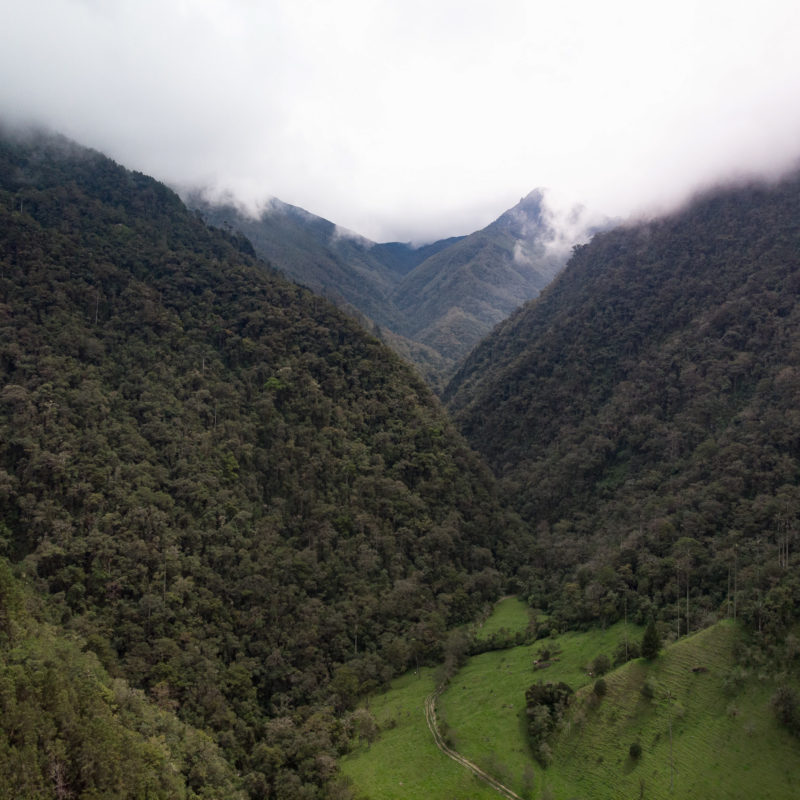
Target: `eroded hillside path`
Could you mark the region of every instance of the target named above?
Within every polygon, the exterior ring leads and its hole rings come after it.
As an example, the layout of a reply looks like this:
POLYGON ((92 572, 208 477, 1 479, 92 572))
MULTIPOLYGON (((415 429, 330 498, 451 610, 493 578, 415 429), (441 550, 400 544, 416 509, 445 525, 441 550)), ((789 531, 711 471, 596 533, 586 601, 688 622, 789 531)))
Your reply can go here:
POLYGON ((435 704, 442 690, 441 686, 425 699, 425 714, 427 724, 437 747, 447 756, 469 770, 509 800, 523 800, 517 794, 469 760, 446 745, 439 731, 436 718, 435 704))

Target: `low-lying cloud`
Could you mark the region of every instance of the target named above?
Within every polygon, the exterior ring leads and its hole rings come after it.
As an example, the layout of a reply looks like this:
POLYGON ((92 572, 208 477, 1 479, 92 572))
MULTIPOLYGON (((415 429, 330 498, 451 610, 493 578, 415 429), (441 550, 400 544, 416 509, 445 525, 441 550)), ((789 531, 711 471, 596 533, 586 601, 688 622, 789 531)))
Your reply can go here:
POLYGON ((613 216, 664 209, 679 203, 698 186, 741 173, 775 173, 795 163, 800 153, 800 60, 796 55, 800 5, 764 0, 759 5, 681 0, 662 6, 624 0, 545 5, 516 0, 491 5, 440 0, 393 2, 298 0, 187 0, 168 4, 147 0, 34 0, 29 4, 0 0, 3 24, 0 28, 0 115, 7 119, 40 121, 133 167, 176 185, 202 185, 229 191, 250 209, 272 195, 375 240, 429 240, 481 228, 535 186, 549 185, 591 209, 613 216))

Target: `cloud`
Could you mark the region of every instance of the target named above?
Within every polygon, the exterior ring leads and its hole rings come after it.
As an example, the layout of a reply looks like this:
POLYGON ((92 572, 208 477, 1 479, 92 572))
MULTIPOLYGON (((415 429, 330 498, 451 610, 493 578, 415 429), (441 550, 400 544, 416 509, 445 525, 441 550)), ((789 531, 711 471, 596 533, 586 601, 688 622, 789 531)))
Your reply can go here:
POLYGON ((349 240, 369 250, 375 243, 362 235, 345 227, 339 225, 335 225, 331 237, 333 243, 343 240, 349 240))
POLYGON ((575 204, 564 193, 548 188, 543 190, 542 219, 551 234, 544 243, 547 254, 552 257, 563 258, 567 256, 575 245, 587 243, 596 231, 610 228, 617 220, 597 209, 591 209, 582 204, 575 204))
POLYGON ((800 7, 795 2, 677 1, 661 6, 627 0, 549 4, 504 0, 490 5, 467 0, 340 0, 176 0, 167 4, 151 0, 2 0, 0 114, 7 118, 40 120, 128 165, 175 184, 202 184, 231 192, 250 208, 273 195, 376 240, 421 240, 468 232, 488 223, 535 186, 550 185, 575 201, 614 216, 673 206, 697 186, 739 172, 776 172, 800 156, 800 60, 795 56, 800 7))

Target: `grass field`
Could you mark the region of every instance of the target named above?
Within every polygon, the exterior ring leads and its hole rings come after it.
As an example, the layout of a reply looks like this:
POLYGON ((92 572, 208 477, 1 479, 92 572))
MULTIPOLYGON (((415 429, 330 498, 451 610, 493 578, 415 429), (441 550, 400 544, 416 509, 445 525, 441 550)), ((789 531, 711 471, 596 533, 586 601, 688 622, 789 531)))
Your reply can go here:
MULTIPOLYGON (((498 778, 520 795, 526 795, 538 782, 539 767, 533 760, 527 743, 525 705, 525 690, 536 681, 564 681, 575 689, 591 681, 584 667, 602 652, 611 657, 618 642, 624 641, 625 625, 620 623, 603 631, 597 630, 584 633, 570 632, 554 638, 547 638, 530 645, 486 653, 472 658, 457 674, 439 700, 438 710, 455 749, 498 778), (561 651, 547 668, 534 671, 533 661, 543 648, 561 651)), ((627 634, 632 638, 640 637, 639 629, 629 624, 627 634)))
POLYGON ((779 727, 768 704, 777 685, 769 678, 752 674, 734 695, 725 688, 725 678, 732 666, 732 644, 740 632, 733 623, 723 622, 675 643, 651 663, 638 659, 607 676, 608 694, 599 703, 588 689, 579 694, 570 715, 571 723, 554 746, 552 765, 544 772, 539 789, 546 785, 548 795, 557 798, 700 798, 751 798, 783 800, 800 796, 800 743, 779 727), (639 741, 643 754, 637 761, 628 756, 631 742, 639 741), (656 689, 653 700, 646 699, 640 691, 646 680, 656 689))
POLYGON ((371 698, 369 707, 382 731, 380 739, 368 747, 364 746, 344 758, 340 765, 343 773, 351 779, 358 796, 379 800, 497 800, 498 795, 466 770, 451 760, 437 749, 425 722, 424 699, 435 690, 433 669, 422 669, 418 675, 411 672, 394 681, 390 692, 371 698))
MULTIPOLYGON (((455 748, 524 797, 563 800, 742 798, 786 800, 800 796, 800 743, 777 725, 768 703, 777 685, 771 678, 752 674, 731 694, 726 679, 733 666, 732 643, 741 634, 734 624, 725 621, 666 647, 654 662, 635 660, 606 675, 607 696, 597 699, 585 668, 600 652, 610 656, 620 640, 641 638, 641 630, 621 623, 603 631, 571 632, 530 645, 474 656, 456 675, 437 703, 438 713, 455 748), (530 755, 525 729, 524 690, 536 681, 564 681, 578 690, 563 730, 552 743, 553 761, 545 770, 530 755), (543 647, 561 650, 548 668, 534 671, 533 660, 543 647), (641 758, 631 759, 628 749, 635 740, 642 746, 641 758), (652 700, 641 694, 646 681, 654 688, 652 700)), ((370 708, 382 730, 380 740, 344 758, 341 770, 352 779, 359 795, 374 800, 482 800, 499 796, 437 750, 424 720, 423 701, 435 688, 432 669, 399 678, 388 693, 371 699, 370 708)), ((482 628, 489 631, 527 625, 527 608, 506 598, 482 628)))
POLYGON ((475 630, 476 639, 488 639, 491 635, 505 628, 512 633, 526 630, 531 617, 531 611, 528 605, 517 597, 506 597, 499 601, 486 621, 475 630))

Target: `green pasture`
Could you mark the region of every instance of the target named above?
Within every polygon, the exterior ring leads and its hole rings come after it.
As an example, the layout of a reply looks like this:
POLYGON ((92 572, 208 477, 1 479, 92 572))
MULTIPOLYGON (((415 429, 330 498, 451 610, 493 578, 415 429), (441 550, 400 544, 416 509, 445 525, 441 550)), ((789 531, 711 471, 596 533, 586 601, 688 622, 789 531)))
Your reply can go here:
MULTIPOLYGON (((534 800, 612 800, 632 798, 674 800, 684 798, 749 798, 784 800, 800 796, 800 743, 778 725, 768 703, 778 684, 766 674, 746 673, 731 681, 735 666, 732 647, 742 631, 731 622, 722 622, 665 648, 655 661, 636 660, 606 674, 607 694, 599 699, 593 691, 594 679, 585 669, 601 652, 612 658, 619 642, 641 640, 642 629, 621 623, 604 630, 570 632, 527 645, 475 656, 458 672, 438 700, 437 711, 444 732, 454 748, 522 796, 534 800), (532 758, 526 738, 525 689, 536 681, 564 681, 577 690, 563 728, 552 741, 553 760, 546 769, 532 758), (551 650, 548 667, 533 669, 543 649, 551 650), (638 760, 629 755, 633 741, 642 747, 638 760), (652 698, 642 693, 645 683, 652 687, 652 698)), ((369 706, 381 730, 380 740, 344 758, 341 770, 353 780, 358 796, 375 800, 481 800, 500 796, 436 749, 424 718, 424 699, 435 689, 433 669, 396 679, 388 693, 370 699, 369 706)), ((486 636, 503 627, 513 631, 528 624, 527 608, 517 600, 505 599, 483 626, 486 636)))
POLYGON ((542 773, 537 787, 541 796, 556 798, 645 798, 652 800, 683 798, 751 798, 783 800, 800 796, 800 742, 778 726, 768 703, 777 685, 769 676, 752 673, 736 688, 730 680, 734 639, 742 634, 734 624, 725 621, 673 644, 652 662, 637 660, 606 676, 608 694, 599 701, 587 686, 572 706, 568 724, 554 745, 552 765, 542 773), (630 758, 630 746, 635 740, 641 745, 642 755, 637 759, 630 758), (641 692, 646 680, 654 688, 654 697, 648 700, 641 692))
POLYGON ((437 749, 426 724, 423 701, 435 690, 434 669, 421 669, 417 675, 412 671, 395 680, 387 693, 370 698, 369 708, 381 730, 380 739, 368 746, 364 745, 341 760, 341 771, 352 780, 357 797, 375 800, 497 800, 498 794, 437 749))
MULTIPOLYGON (((536 681, 563 681, 576 689, 591 681, 586 668, 597 655, 605 654, 611 659, 618 643, 624 640, 626 627, 623 622, 604 630, 594 630, 584 633, 571 632, 552 638, 541 639, 533 644, 475 656, 459 671, 439 700, 437 711, 454 748, 522 796, 528 795, 532 787, 539 784, 540 766, 533 760, 527 742, 525 704, 525 690, 536 681), (550 666, 534 670, 533 661, 546 649, 551 651, 550 666)), ((627 631, 631 640, 641 638, 640 629, 628 624, 627 631)))
POLYGON ((500 600, 494 607, 491 614, 475 631, 476 639, 487 639, 493 634, 505 629, 513 633, 520 631, 525 631, 531 618, 532 611, 525 602, 516 597, 507 597, 500 600))

